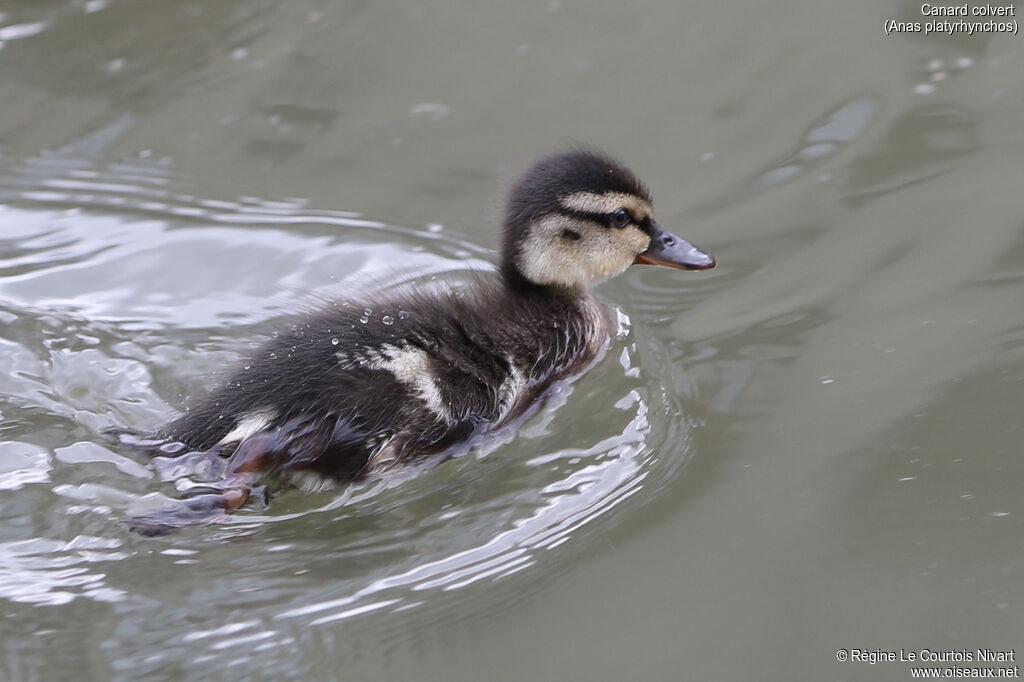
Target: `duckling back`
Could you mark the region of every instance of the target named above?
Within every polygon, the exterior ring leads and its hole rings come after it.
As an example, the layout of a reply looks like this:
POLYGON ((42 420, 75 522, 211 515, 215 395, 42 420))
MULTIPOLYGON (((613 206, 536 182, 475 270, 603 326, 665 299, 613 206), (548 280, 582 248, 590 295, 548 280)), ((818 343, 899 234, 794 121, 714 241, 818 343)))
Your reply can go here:
POLYGON ((456 442, 503 425, 537 399, 553 382, 585 368, 608 341, 608 318, 592 298, 548 290, 510 291, 494 277, 468 288, 427 294, 406 292, 372 303, 349 301, 333 305, 272 338, 221 387, 162 431, 165 436, 204 450, 215 448, 228 452, 256 434, 283 430, 303 434, 277 446, 285 451, 275 455, 277 465, 287 470, 310 470, 343 482, 412 458, 437 452, 456 442))

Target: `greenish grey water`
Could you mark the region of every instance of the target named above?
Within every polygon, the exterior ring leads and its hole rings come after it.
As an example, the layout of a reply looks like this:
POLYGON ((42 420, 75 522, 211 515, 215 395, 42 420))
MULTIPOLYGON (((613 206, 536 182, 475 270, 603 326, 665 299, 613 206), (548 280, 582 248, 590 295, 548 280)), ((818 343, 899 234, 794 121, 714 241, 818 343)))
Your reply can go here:
POLYGON ((1022 40, 1012 35, 883 35, 883 20, 919 15, 916 3, 588 3, 553 0, 486 7, 464 3, 82 2, 9 2, 0 6, 0 629, 0 679, 563 679, 567 680, 910 679, 909 663, 837 662, 837 650, 1016 650, 1024 633, 1021 603, 1024 373, 1024 80, 1022 40), (177 493, 173 484, 112 449, 98 434, 111 425, 145 427, 165 420, 288 313, 392 274, 416 280, 486 268, 504 183, 534 157, 575 141, 596 145, 626 160, 652 188, 660 222, 716 253, 719 269, 699 274, 637 268, 599 290, 629 321, 605 361, 524 426, 475 452, 399 481, 339 493, 287 494, 220 527, 147 540, 127 534, 119 520, 177 493))

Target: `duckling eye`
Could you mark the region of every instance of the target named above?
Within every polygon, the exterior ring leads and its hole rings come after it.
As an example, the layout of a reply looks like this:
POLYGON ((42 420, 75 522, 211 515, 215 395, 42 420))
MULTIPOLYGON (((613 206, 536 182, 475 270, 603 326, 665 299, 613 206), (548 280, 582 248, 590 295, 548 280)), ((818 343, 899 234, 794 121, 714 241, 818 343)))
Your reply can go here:
POLYGON ((631 221, 631 217, 629 213, 626 209, 622 208, 612 214, 612 222, 615 227, 620 228, 626 227, 631 221))

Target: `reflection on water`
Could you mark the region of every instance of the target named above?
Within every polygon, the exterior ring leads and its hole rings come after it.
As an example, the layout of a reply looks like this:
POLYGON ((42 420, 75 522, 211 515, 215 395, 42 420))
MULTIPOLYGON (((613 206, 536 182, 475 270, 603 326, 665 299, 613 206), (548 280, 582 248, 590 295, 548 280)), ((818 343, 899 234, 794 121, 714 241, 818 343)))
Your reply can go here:
POLYGON ((79 535, 68 542, 38 538, 7 542, 0 545, 0 575, 2 582, 0 597, 17 602, 53 605, 65 604, 78 597, 85 597, 100 601, 119 601, 125 598, 125 592, 106 586, 103 572, 91 572, 89 564, 120 560, 129 557, 127 553, 116 551, 122 544, 118 539, 83 536, 79 535))
POLYGON ((790 181, 802 174, 815 164, 824 160, 838 152, 842 144, 847 144, 855 141, 861 137, 878 111, 878 103, 864 97, 845 104, 829 114, 825 122, 812 128, 805 136, 804 145, 790 158, 760 176, 758 180, 761 184, 770 185, 790 181))

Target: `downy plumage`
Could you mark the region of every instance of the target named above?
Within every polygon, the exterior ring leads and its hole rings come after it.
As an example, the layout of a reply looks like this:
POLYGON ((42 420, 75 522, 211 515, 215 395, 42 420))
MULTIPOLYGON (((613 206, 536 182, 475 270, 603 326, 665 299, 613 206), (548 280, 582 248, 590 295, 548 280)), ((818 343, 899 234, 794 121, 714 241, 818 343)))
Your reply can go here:
MULTIPOLYGON (((466 287, 435 287, 422 291, 402 290, 336 302, 273 337, 222 385, 162 429, 146 445, 159 453, 201 451, 227 459, 222 481, 193 493, 181 506, 134 519, 131 527, 143 533, 162 533, 179 526, 210 522, 243 504, 263 473, 272 471, 297 480, 313 475, 343 485, 417 458, 450 450, 453 446, 508 423, 538 402, 554 381, 578 374, 594 362, 608 345, 613 325, 604 306, 588 292, 590 285, 621 273, 635 262, 689 269, 714 268, 714 257, 661 228, 654 220, 649 192, 628 169, 607 157, 588 151, 573 151, 541 159, 514 184, 508 199, 499 274, 466 287)), ((126 444, 142 442, 123 435, 126 444)))

